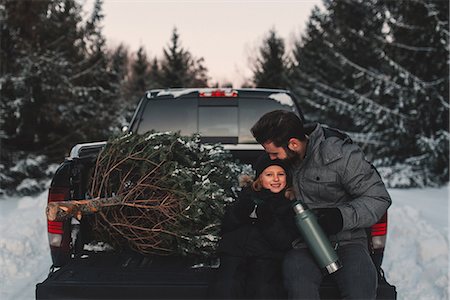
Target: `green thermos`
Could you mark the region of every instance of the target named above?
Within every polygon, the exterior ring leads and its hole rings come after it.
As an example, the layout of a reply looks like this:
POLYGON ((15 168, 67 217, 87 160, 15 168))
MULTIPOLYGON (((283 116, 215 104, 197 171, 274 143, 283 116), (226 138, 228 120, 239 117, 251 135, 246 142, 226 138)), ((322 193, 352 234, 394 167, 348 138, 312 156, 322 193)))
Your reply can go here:
POLYGON ((314 213, 304 207, 306 206, 299 200, 298 200, 292 205, 296 215, 296 224, 302 236, 317 262, 320 267, 327 270, 328 274, 333 273, 342 267, 338 257, 329 240, 318 223, 314 213))

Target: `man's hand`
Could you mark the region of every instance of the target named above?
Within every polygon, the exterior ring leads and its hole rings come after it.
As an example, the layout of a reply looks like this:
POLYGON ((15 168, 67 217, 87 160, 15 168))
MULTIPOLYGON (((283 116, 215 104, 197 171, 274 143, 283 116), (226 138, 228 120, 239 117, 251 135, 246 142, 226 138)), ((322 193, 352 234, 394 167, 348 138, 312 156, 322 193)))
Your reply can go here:
POLYGON ((318 208, 313 210, 317 217, 317 221, 322 228, 326 234, 331 235, 335 234, 341 231, 343 227, 343 218, 341 213, 338 208, 318 208))

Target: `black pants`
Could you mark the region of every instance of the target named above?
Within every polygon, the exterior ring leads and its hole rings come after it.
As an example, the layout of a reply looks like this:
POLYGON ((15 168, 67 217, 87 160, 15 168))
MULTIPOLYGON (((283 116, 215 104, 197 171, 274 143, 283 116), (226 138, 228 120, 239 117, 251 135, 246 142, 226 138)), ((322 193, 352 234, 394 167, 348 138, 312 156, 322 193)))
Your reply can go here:
MULTIPOLYGON (((367 246, 360 244, 341 245, 336 251, 343 265, 343 267, 332 275, 339 288, 342 298, 347 299, 375 299, 377 288, 377 272, 368 251, 367 246)), ((319 288, 323 278, 323 274, 308 249, 292 249, 285 257, 283 265, 284 282, 287 290, 289 299, 319 299, 319 288)))
POLYGON ((222 256, 220 260, 220 266, 214 282, 210 287, 210 294, 211 298, 220 299, 278 299, 283 298, 281 276, 281 261, 276 259, 246 257, 222 256))

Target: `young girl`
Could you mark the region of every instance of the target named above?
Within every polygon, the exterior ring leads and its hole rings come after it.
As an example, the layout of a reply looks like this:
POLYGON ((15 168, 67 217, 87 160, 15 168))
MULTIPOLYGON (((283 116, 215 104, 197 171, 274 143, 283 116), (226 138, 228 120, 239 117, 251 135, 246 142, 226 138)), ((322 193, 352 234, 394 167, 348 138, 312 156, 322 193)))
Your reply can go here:
POLYGON ((287 167, 282 160, 271 160, 267 154, 263 154, 257 161, 254 167, 256 171, 256 180, 242 190, 237 199, 226 211, 222 224, 222 238, 219 244, 220 265, 215 283, 212 292, 215 298, 230 299, 274 299, 282 297, 281 286, 281 260, 285 251, 291 248, 292 242, 298 235, 294 219, 294 213, 290 203, 294 193, 288 186, 288 178, 287 167))

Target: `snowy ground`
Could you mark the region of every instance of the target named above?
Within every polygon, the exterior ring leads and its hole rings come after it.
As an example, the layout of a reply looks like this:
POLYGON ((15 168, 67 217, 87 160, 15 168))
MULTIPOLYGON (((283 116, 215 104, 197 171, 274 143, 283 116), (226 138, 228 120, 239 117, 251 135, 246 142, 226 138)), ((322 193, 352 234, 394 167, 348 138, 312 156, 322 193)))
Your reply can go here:
MULTIPOLYGON (((393 199, 393 204, 389 211, 389 236, 383 265, 389 282, 397 286, 398 299, 449 299, 449 232, 448 228, 449 212, 449 186, 438 189, 411 189, 405 190, 393 189, 389 190, 393 199)), ((0 199, 0 299, 34 299, 35 285, 46 278, 51 262, 48 248, 44 210, 46 203, 46 192, 36 197, 31 197, 0 199)))
POLYGON ((420 299, 435 300, 449 299, 449 272, 449 218, 450 214, 449 205, 449 186, 445 188, 435 189, 415 189, 403 190, 393 189, 389 190, 394 203, 389 210, 389 232, 385 256, 383 264, 389 282, 397 286, 399 299, 420 299))
POLYGON ((4 300, 9 299, 35 299, 35 285, 46 278, 51 262, 47 238, 47 234, 45 210, 47 199, 47 194, 46 192, 36 197, 31 197, 0 199, 0 299, 4 300))

